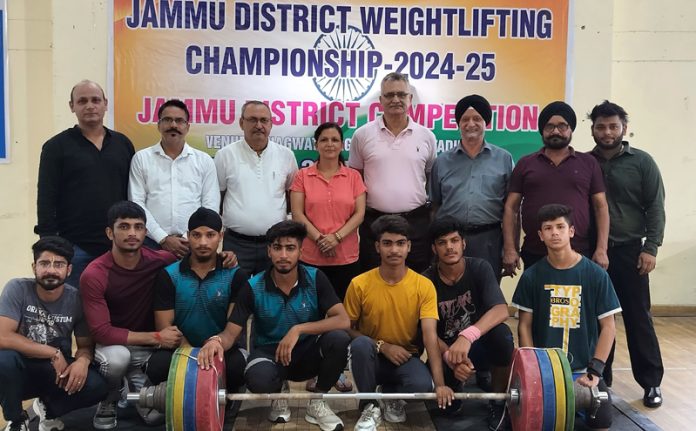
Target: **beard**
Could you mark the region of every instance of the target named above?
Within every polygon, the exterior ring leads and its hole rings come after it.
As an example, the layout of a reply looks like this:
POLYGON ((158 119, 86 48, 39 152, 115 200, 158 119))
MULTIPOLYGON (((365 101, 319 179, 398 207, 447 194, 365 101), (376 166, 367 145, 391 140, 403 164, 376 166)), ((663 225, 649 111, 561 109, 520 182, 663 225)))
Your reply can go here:
POLYGON ((613 150, 620 146, 622 144, 623 140, 623 136, 620 136, 613 140, 611 143, 607 144, 598 139, 593 136, 594 139, 597 146, 604 150, 613 150))
POLYGON ((566 148, 571 143, 572 137, 565 138, 562 136, 554 135, 546 139, 545 137, 542 138, 544 146, 549 149, 558 150, 566 148))
POLYGON ((56 289, 62 286, 65 282, 65 278, 50 276, 51 277, 45 276, 47 277, 37 278, 35 279, 37 284, 41 286, 44 290, 51 291, 56 289))

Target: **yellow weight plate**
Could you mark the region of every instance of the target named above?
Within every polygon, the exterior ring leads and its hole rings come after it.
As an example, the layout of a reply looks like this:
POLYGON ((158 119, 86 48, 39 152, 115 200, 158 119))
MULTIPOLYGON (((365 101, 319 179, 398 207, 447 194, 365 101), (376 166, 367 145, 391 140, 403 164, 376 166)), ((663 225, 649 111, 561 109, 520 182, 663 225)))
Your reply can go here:
POLYGON ((574 431, 575 411, 575 402, 574 383, 572 371, 566 354, 562 349, 556 348, 555 350, 560 360, 564 373, 566 392, 566 407, 567 411, 566 416, 566 424, 565 431, 574 431))
POLYGON ((548 354, 553 371, 556 402, 556 412, 555 431, 565 431, 566 427, 566 417, 567 413, 566 402, 566 389, 565 376, 561 362, 561 361, 555 349, 548 349, 548 354))

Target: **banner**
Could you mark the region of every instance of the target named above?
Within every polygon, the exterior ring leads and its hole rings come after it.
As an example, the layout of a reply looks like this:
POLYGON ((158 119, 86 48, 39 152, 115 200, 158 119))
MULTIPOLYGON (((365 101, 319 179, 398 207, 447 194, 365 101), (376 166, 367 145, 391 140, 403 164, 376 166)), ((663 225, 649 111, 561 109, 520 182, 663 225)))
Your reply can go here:
POLYGON ((242 104, 249 99, 267 101, 274 117, 271 139, 294 150, 299 162, 305 165, 314 157, 313 130, 324 121, 335 121, 344 128, 346 152, 355 129, 380 115, 380 81, 391 70, 408 74, 413 91, 412 118, 435 132, 439 153, 458 145, 459 133, 453 114, 457 100, 474 92, 489 99, 494 116, 485 139, 509 150, 516 159, 539 148, 541 142, 537 127, 538 111, 551 101, 566 99, 569 0, 468 0, 431 2, 399 1, 334 1, 113 0, 113 87, 114 127, 131 138, 138 149, 153 145, 160 139, 156 126, 158 106, 171 97, 187 102, 192 117, 187 143, 212 155, 222 147, 243 137, 239 124, 242 104))

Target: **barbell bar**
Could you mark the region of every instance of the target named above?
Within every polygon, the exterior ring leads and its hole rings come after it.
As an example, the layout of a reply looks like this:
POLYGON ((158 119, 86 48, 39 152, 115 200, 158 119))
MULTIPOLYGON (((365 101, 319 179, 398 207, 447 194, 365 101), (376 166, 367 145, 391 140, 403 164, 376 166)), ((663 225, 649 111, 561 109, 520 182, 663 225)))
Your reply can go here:
MULTIPOLYGON (((210 370, 201 370, 197 363, 198 348, 181 347, 174 353, 167 381, 155 386, 143 387, 140 392, 127 394, 127 401, 138 403, 141 407, 152 408, 164 412, 168 431, 186 431, 198 429, 221 429, 224 423, 224 405, 229 401, 272 400, 309 400, 314 399, 333 400, 360 399, 383 400, 432 400, 437 398, 436 393, 326 393, 304 392, 278 393, 226 393, 224 378, 224 366, 221 357, 210 370)), ((540 349, 522 348, 515 351, 508 392, 502 393, 455 393, 453 398, 463 400, 489 400, 506 401, 513 430, 540 431, 544 429, 573 430, 575 411, 587 409, 593 417, 603 402, 608 401, 608 394, 597 389, 584 387, 574 382, 565 353, 559 349, 540 349)))

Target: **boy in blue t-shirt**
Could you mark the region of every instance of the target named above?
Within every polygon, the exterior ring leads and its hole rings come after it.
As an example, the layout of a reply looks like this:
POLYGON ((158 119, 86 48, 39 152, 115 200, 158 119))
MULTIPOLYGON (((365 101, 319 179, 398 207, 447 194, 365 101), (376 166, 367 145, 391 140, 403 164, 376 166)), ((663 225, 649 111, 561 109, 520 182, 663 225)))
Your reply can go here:
MULTIPOLYGON (((540 228, 538 233, 547 248, 547 257, 534 264, 522 274, 511 304, 519 310, 518 334, 520 347, 560 347, 567 353, 571 368, 580 384, 587 387, 598 386, 600 391, 608 391, 601 376, 615 336, 614 314, 621 311, 618 300, 607 272, 593 262, 571 248, 570 241, 574 234, 571 208, 558 204, 549 204, 540 208, 537 216, 540 228)), ((593 429, 609 429, 612 420, 611 397, 608 402, 602 404, 595 418, 585 417, 585 423, 593 429)))

